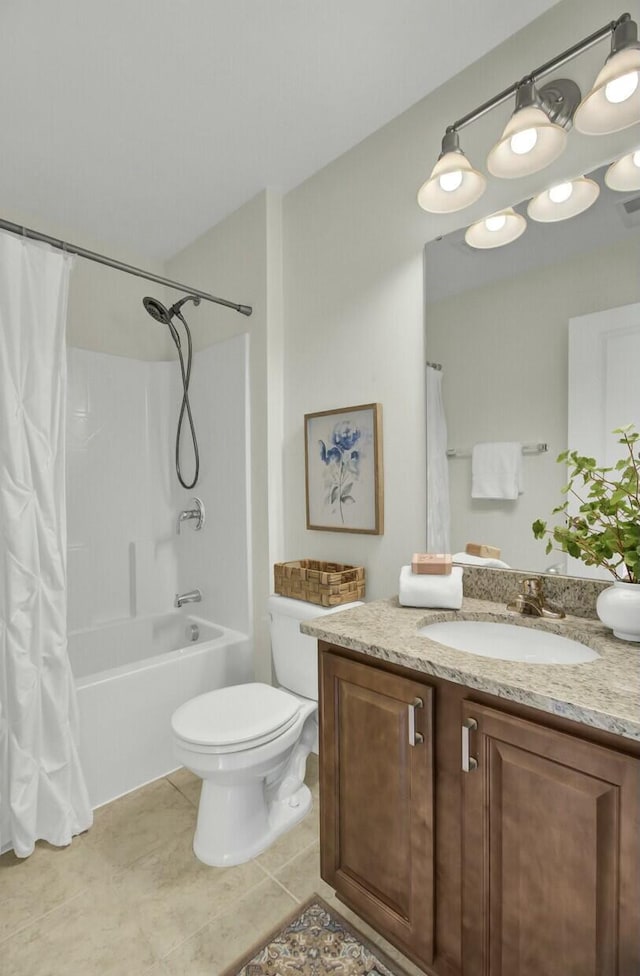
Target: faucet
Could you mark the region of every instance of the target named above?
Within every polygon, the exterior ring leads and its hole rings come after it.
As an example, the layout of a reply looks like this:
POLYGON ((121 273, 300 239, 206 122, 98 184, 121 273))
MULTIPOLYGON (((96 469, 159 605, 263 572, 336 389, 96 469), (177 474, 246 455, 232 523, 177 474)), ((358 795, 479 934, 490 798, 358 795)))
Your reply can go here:
POLYGON ((205 511, 203 502, 198 497, 194 497, 193 502, 194 507, 189 509, 182 510, 179 514, 176 525, 176 533, 180 534, 182 522, 187 520, 196 519, 195 530, 199 530, 203 527, 205 519, 205 511))
POLYGON ((202 599, 202 592, 197 588, 184 594, 176 594, 174 605, 177 609, 188 603, 200 602, 202 599))
POLYGON ((518 593, 511 602, 507 603, 507 609, 521 614, 549 618, 560 619, 565 617, 565 611, 558 605, 545 601, 543 589, 543 579, 539 577, 533 577, 522 580, 522 592, 518 593))

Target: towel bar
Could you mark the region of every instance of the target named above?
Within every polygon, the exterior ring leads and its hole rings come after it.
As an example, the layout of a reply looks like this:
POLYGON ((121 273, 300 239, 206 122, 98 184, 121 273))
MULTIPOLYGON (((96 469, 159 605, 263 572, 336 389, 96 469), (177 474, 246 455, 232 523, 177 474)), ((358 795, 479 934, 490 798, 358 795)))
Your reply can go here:
MULTIPOLYGON (((548 444, 543 442, 529 443, 522 445, 522 453, 526 455, 535 455, 544 453, 548 451, 548 444)), ((472 457, 472 450, 469 448, 450 448, 446 450, 446 456, 450 458, 472 457)))

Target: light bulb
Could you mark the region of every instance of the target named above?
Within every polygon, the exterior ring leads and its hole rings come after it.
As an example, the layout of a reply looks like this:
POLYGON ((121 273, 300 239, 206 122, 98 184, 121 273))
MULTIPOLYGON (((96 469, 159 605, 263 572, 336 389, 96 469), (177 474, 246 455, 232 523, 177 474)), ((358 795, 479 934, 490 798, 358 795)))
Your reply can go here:
POLYGON ((635 92, 638 87, 639 79, 638 71, 631 71, 607 83, 605 87, 605 97, 608 102, 614 104, 619 104, 629 99, 635 92))
POLYGON ((485 219, 485 226, 488 231, 497 232, 503 229, 506 224, 506 215, 502 214, 498 214, 489 217, 485 219))
POLYGON ((632 156, 632 161, 634 166, 635 166, 640 169, 640 149, 634 152, 632 156))
POLYGON ((560 204, 566 202, 571 196, 573 192, 573 184, 570 182, 564 182, 554 185, 549 189, 548 194, 551 201, 556 204, 560 204))
POLYGON ((511 137, 510 144, 511 150, 518 155, 523 155, 530 152, 536 145, 538 138, 538 134, 535 128, 529 128, 517 133, 511 137))
POLYGON ((454 171, 446 172, 439 176, 439 184, 441 189, 446 192, 453 192, 461 186, 463 177, 461 170, 452 170, 454 171))

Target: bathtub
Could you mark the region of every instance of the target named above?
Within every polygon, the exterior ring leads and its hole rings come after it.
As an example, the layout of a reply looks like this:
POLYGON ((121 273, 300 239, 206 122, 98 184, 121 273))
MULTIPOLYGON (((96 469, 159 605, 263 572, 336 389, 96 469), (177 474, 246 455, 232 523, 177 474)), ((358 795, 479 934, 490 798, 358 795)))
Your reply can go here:
POLYGON ((71 664, 76 682, 79 711, 79 752, 92 806, 97 807, 175 769, 177 764, 173 756, 170 721, 173 711, 183 702, 206 691, 252 680, 252 644, 246 635, 178 611, 168 615, 115 622, 96 629, 70 632, 68 647, 71 664))

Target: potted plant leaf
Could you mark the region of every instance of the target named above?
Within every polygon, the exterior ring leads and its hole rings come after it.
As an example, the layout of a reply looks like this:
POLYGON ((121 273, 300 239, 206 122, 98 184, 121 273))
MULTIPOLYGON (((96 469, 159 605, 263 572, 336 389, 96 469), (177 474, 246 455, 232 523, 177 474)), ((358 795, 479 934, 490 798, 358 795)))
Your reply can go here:
POLYGON ((579 455, 576 451, 564 451, 556 461, 569 464, 569 480, 562 490, 567 498, 553 510, 553 514, 565 513, 565 523, 549 528, 544 520, 536 520, 531 527, 536 538, 548 537, 546 553, 555 548, 583 561, 588 566, 600 566, 612 574, 615 583, 599 595, 596 608, 598 616, 605 625, 612 628, 615 636, 632 641, 640 641, 640 444, 640 433, 631 425, 613 430, 619 435, 618 443, 624 447, 623 455, 612 468, 599 466, 594 458, 579 455), (577 512, 574 504, 570 505, 570 500, 577 500, 577 512))

